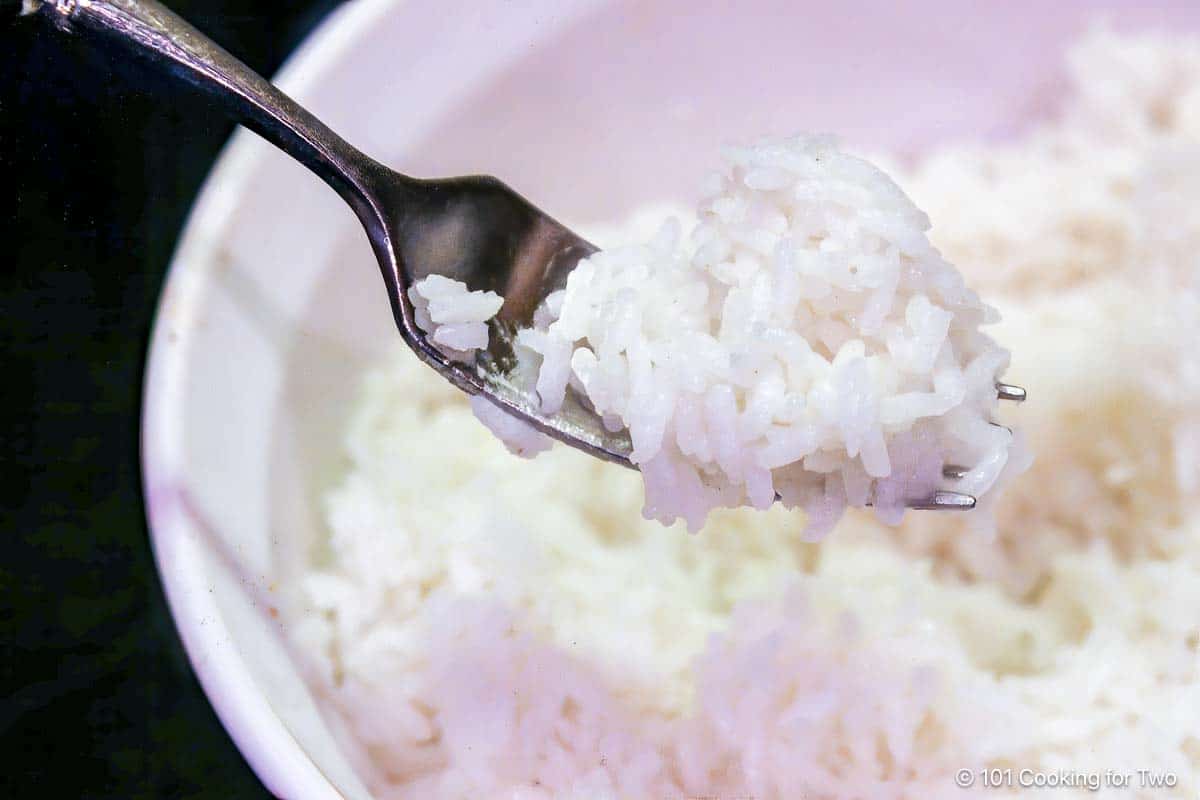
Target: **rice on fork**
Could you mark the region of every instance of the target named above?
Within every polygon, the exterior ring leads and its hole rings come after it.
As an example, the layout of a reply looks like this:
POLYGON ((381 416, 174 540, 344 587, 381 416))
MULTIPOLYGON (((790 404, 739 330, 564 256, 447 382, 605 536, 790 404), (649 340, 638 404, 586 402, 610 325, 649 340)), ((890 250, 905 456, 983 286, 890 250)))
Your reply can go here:
MULTIPOLYGON (((829 533, 847 507, 872 505, 878 517, 894 524, 908 507, 945 486, 947 464, 967 465, 952 475, 950 489, 983 498, 1028 462, 1012 431, 994 424, 998 384, 1010 355, 979 328, 999 319, 928 240, 929 220, 887 175, 863 159, 841 152, 829 138, 800 136, 731 150, 729 172, 713 177, 696 226, 685 242, 679 222, 669 219, 650 242, 599 251, 574 268, 564 289, 547 297, 532 326, 517 333, 518 357, 528 363, 543 413, 556 413, 570 384, 588 399, 612 430, 627 429, 646 485, 645 515, 666 524, 682 517, 693 532, 718 507, 767 507, 777 500, 807 512, 806 539, 829 533)), ((505 428, 515 450, 533 454, 535 431, 505 428)), ((462 285, 462 306, 485 307, 462 285)))

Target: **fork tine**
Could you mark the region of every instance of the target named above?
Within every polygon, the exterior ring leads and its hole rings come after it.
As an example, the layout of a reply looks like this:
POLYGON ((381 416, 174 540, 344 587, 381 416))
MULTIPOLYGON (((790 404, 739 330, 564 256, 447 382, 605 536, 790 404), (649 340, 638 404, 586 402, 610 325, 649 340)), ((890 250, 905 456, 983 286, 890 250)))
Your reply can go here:
POLYGON ((1023 387, 1002 383, 996 383, 997 396, 1001 400, 1006 400, 1018 403, 1024 402, 1027 396, 1027 392, 1023 387))
POLYGON ((956 480, 960 479, 969 472, 969 468, 958 465, 948 464, 943 466, 942 473, 943 477, 950 480, 956 480))
MULTIPOLYGON (((973 509, 977 502, 974 496, 959 492, 944 490, 937 490, 928 498, 910 501, 905 505, 910 510, 931 510, 964 511, 973 509)), ((962 470, 964 475, 967 470, 961 467, 948 467, 944 468, 962 470)), ((780 502, 783 498, 776 492, 775 501, 780 502)), ((865 507, 873 507, 873 502, 866 502, 865 507)))
POLYGON ((976 498, 970 495, 952 491, 938 490, 928 499, 909 502, 908 508, 916 510, 943 510, 964 511, 972 509, 976 506, 976 498))
POLYGON ((995 427, 1001 428, 1008 432, 1011 435, 1013 432, 1011 428, 1007 426, 994 422, 988 423, 995 427))

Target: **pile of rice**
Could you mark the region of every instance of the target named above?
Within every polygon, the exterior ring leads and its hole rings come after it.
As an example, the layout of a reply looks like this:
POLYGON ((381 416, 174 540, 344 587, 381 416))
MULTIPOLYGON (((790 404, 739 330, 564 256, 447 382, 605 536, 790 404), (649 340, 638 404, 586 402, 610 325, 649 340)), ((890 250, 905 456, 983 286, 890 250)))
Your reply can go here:
POLYGON ((289 628, 317 659, 311 681, 373 790, 380 798, 914 798, 1004 797, 1030 790, 983 788, 979 768, 1008 768, 1073 788, 1037 789, 1038 797, 1195 798, 1200 789, 1200 328, 1200 40, 1162 36, 1119 36, 1101 31, 1088 36, 1069 53, 1072 96, 1056 120, 1009 144, 944 149, 908 170, 888 167, 935 223, 931 239, 1003 312, 996 336, 1014 350, 1012 369, 1036 400, 1005 413, 1026 430, 1039 460, 1012 483, 999 505, 994 537, 969 530, 962 515, 911 514, 896 529, 854 512, 821 544, 801 543, 802 511, 717 509, 697 537, 642 519, 640 477, 561 446, 521 465, 480 425, 459 393, 406 353, 369 376, 347 432, 348 473, 325 499, 331 539, 292 590, 289 628), (1128 786, 1087 788, 1108 773, 1129 777, 1128 786), (955 784, 962 768, 976 775, 970 789, 955 784), (1138 769, 1159 777, 1159 788, 1144 787, 1138 769))

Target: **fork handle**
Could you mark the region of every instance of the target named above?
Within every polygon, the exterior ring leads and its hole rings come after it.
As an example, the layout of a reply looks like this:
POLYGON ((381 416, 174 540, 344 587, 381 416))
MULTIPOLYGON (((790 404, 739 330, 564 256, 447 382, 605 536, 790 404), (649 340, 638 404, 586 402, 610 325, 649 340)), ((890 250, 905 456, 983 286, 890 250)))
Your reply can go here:
POLYGON ((256 72, 155 0, 25 0, 24 13, 37 14, 51 21, 60 32, 80 34, 115 49, 121 57, 135 55, 175 79, 193 85, 212 97, 230 117, 246 126, 308 167, 339 193, 361 215, 370 213, 372 179, 385 169, 346 142, 313 115, 256 72))

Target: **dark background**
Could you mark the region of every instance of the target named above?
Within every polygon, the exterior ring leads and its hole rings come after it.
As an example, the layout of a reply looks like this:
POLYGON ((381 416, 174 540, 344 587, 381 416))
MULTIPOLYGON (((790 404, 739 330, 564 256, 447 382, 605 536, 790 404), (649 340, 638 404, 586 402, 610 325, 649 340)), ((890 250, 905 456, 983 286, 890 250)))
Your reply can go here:
MULTIPOLYGON (((0 377, 6 419, 0 429, 0 453, 6 465, 0 485, 0 530, 5 546, 0 564, 0 671, 4 701, 0 709, 0 796, 7 798, 227 798, 268 796, 217 721, 191 670, 169 615, 152 560, 140 490, 138 438, 142 374, 152 315, 164 273, 190 205, 231 128, 197 96, 169 90, 128 65, 117 68, 106 56, 51 30, 37 18, 18 17, 19 2, 0 0, 0 185, 5 253, 0 262, 0 343, 5 363, 0 377)), ((258 71, 269 75, 336 1, 166 0, 168 5, 258 71)))

